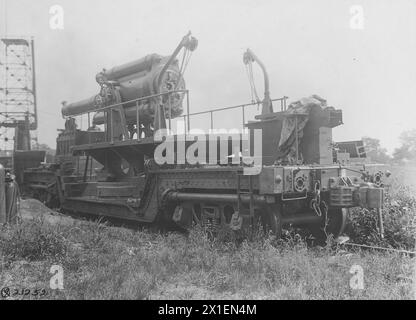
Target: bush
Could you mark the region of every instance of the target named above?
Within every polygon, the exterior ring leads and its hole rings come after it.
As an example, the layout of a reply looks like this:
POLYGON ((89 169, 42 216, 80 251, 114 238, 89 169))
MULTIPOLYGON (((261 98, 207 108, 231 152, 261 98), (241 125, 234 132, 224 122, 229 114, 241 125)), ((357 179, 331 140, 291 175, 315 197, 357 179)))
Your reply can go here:
POLYGON ((351 238, 352 242, 360 244, 372 245, 409 250, 414 250, 415 246, 416 222, 416 198, 413 196, 414 192, 410 187, 400 186, 393 191, 389 191, 386 195, 383 211, 384 225, 384 239, 380 238, 378 227, 378 216, 376 212, 365 209, 353 209, 350 216, 349 224, 347 228, 347 235, 351 238))

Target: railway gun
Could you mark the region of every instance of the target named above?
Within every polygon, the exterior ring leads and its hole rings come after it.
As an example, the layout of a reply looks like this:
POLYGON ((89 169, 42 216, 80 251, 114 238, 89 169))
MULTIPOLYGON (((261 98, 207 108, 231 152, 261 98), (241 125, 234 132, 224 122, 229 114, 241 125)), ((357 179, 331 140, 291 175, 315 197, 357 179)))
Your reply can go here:
MULTIPOLYGON (((251 68, 253 63, 258 63, 264 72, 265 94, 263 101, 201 112, 191 113, 189 102, 189 92, 186 88, 183 75, 187 59, 197 47, 198 41, 188 33, 182 40, 171 56, 164 57, 156 54, 98 73, 95 79, 101 88, 98 94, 82 101, 63 105, 62 114, 66 120, 65 129, 61 131, 57 139, 57 154, 55 163, 26 170, 24 176, 24 188, 27 193, 44 201, 47 205, 61 208, 64 212, 108 217, 143 223, 172 222, 184 229, 190 229, 196 222, 215 233, 220 228, 229 228, 236 231, 261 224, 278 237, 286 225, 306 227, 319 236, 340 235, 344 230, 349 210, 354 207, 377 209, 382 233, 383 178, 388 174, 382 165, 356 162, 341 148, 335 149, 332 139, 332 129, 342 124, 342 111, 328 106, 322 98, 314 96, 287 105, 288 98, 271 99, 268 76, 264 65, 250 49, 244 54, 244 63, 251 68), (211 120, 211 129, 214 129, 213 115, 229 109, 242 113, 245 131, 236 135, 194 134, 191 127, 192 116, 206 114, 211 120), (260 104, 263 111, 251 121, 245 121, 245 110, 260 104), (170 131, 174 119, 182 121, 185 133, 173 135, 170 131), (78 130, 75 118, 83 115, 88 117, 88 130, 78 130), (177 58, 183 50, 182 66, 177 58)), ((363 156, 363 151, 358 149, 358 157, 363 156)))

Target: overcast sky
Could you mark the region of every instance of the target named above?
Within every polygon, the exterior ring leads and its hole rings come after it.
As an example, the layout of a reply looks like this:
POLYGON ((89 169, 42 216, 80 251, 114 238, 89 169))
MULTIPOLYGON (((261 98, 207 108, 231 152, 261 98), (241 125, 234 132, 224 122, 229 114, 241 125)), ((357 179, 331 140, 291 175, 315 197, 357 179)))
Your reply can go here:
MULTIPOLYGON (((7 0, 7 12, 5 0, 1 0, 0 34, 34 36, 36 48, 38 100, 40 114, 38 135, 39 141, 54 147, 58 128, 63 126, 60 110, 62 101, 72 102, 88 97, 98 92, 95 75, 98 71, 139 58, 149 53, 170 54, 189 29, 199 41, 199 48, 194 53, 185 77, 191 96, 191 111, 201 111, 216 107, 238 104, 250 101, 250 91, 242 59, 245 50, 248 46, 261 58, 269 71, 272 97, 289 96, 291 101, 313 94, 321 95, 334 107, 343 109, 345 125, 334 130, 334 141, 360 139, 363 135, 377 138, 392 152, 398 145, 398 137, 402 131, 416 127, 416 1, 410 0, 335 1, 331 0, 310 1, 306 0, 241 0, 235 1, 213 0, 207 1, 115 0, 53 0, 7 0), (64 9, 64 30, 50 29, 50 6, 58 4, 64 9), (351 29, 352 5, 361 5, 364 15, 363 29, 351 29), (7 30, 4 19, 7 15, 7 30)), ((240 115, 227 113, 217 117, 216 127, 237 127, 240 115)), ((255 65, 258 91, 262 94, 263 90, 261 74, 255 65)), ((194 124, 208 122, 198 118, 194 124)))

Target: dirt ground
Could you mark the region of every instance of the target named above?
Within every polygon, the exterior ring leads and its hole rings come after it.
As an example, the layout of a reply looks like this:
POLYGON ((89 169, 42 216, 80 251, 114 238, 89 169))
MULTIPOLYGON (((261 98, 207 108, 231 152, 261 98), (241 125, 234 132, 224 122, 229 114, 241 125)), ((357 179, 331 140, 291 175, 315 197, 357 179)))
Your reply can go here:
POLYGON ((24 220, 28 221, 38 219, 43 219, 49 223, 53 225, 59 224, 70 225, 74 223, 74 219, 68 216, 66 216, 45 206, 40 202, 34 199, 25 199, 20 201, 20 217, 24 220))

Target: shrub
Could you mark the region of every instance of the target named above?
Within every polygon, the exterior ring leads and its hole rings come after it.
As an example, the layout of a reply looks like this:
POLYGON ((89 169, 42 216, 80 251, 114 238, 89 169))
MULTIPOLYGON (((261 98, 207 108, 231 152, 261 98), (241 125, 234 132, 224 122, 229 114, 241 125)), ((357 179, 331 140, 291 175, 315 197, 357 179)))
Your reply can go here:
POLYGON ((354 243, 370 245, 375 245, 394 248, 410 250, 414 250, 415 245, 416 223, 416 199, 413 195, 414 193, 410 187, 401 186, 392 191, 387 192, 383 209, 384 227, 384 239, 380 238, 378 227, 378 216, 374 211, 370 211, 366 209, 353 209, 350 217, 349 224, 347 228, 347 234, 354 243))

